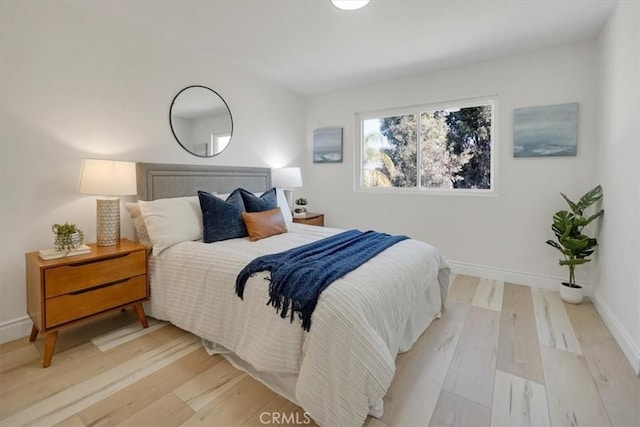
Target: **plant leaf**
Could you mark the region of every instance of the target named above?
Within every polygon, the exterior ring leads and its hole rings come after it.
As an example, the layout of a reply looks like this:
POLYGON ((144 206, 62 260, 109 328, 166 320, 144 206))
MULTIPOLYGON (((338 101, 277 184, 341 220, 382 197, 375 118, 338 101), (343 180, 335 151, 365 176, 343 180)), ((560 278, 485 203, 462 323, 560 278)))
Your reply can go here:
POLYGON ((564 254, 564 249, 556 242, 552 240, 547 240, 546 243, 547 244, 555 248, 564 254))
POLYGON ((588 249, 589 245, 589 239, 581 236, 583 238, 575 238, 566 236, 560 240, 560 244, 567 249, 571 251, 572 255, 577 254, 586 249, 588 249))
POLYGON ((563 235, 569 230, 570 231, 574 217, 574 215, 570 212, 562 210, 564 211, 559 211, 554 214, 553 218, 553 222, 552 229, 553 229, 563 235))
POLYGON ((562 266, 574 266, 584 264, 591 261, 588 259, 571 259, 567 260, 560 260, 559 263, 562 266))
POLYGON ((581 197, 577 204, 577 208, 582 212, 587 208, 592 205, 603 197, 602 190, 602 186, 598 185, 581 197))
POLYGON ((582 212, 578 212, 578 206, 565 195, 566 194, 560 193, 561 195, 569 205, 572 211, 572 212, 577 213, 581 216, 582 212))
POLYGON ((601 210, 587 218, 580 218, 579 224, 582 228, 586 226, 594 220, 604 214, 604 209, 601 209, 601 210))

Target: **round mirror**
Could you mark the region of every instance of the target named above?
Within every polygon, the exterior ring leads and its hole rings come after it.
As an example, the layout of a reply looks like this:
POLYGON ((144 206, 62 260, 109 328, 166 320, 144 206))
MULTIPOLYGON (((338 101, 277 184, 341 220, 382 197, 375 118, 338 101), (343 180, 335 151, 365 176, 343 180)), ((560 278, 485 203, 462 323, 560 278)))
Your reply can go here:
POLYGON ((181 90, 173 99, 170 110, 170 123, 173 134, 180 145, 191 154, 201 157, 212 157, 223 151, 230 142, 233 131, 233 120, 228 106, 222 97, 215 91, 207 87, 195 85, 181 90))

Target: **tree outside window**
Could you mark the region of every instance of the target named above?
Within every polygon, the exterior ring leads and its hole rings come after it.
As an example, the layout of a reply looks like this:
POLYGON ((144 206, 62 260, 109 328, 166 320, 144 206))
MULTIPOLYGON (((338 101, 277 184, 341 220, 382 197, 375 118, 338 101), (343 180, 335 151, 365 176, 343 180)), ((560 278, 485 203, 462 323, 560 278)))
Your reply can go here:
POLYGON ((481 104, 456 108, 427 109, 419 108, 415 113, 398 115, 376 115, 362 120, 363 137, 362 146, 362 187, 438 189, 443 190, 468 189, 491 190, 492 146, 492 103, 481 104))

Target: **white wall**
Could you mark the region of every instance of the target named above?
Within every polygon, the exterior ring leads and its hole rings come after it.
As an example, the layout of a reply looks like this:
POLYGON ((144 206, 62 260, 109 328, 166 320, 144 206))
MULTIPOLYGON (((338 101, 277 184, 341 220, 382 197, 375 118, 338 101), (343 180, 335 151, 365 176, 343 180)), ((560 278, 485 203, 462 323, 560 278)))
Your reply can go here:
POLYGON ((619 2, 598 39, 599 67, 599 90, 598 175, 605 194, 603 205, 605 211, 599 241, 597 286, 594 301, 602 316, 636 370, 640 374, 640 115, 640 2, 619 2))
MULTIPOLYGON (((1 126, 0 145, 0 343, 29 333, 30 323, 26 319, 24 253, 52 246, 51 224, 63 221, 75 222, 85 233, 87 242, 95 239, 95 198, 76 194, 82 159, 88 157, 135 161, 278 167, 297 164, 303 158, 305 131, 305 98, 279 87, 252 78, 226 66, 223 58, 211 58, 200 52, 190 52, 189 47, 151 39, 145 34, 92 13, 92 3, 32 2, 2 2, 1 26, 0 113, 1 126), (234 117, 234 135, 230 146, 220 155, 211 159, 202 159, 189 154, 174 140, 168 120, 171 101, 181 88, 195 84, 206 85, 220 93, 228 103, 234 117)), ((123 218, 124 234, 132 232, 127 218, 123 218)))
MULTIPOLYGON (((556 287, 569 274, 558 265, 558 253, 543 242, 553 237, 550 227, 552 214, 566 205, 558 192, 577 198, 596 184, 595 155, 597 138, 595 124, 595 43, 581 43, 519 56, 510 57, 311 97, 308 106, 307 145, 311 153, 313 129, 329 126, 344 126, 344 162, 340 164, 313 164, 309 153, 303 170, 305 187, 311 210, 325 211, 328 226, 370 228, 396 233, 404 233, 437 246, 458 271, 531 285, 556 287), (491 197, 444 195, 414 195, 354 193, 355 155, 355 113, 497 94, 497 194, 491 197), (577 157, 543 158, 513 158, 513 108, 564 103, 579 102, 579 140, 577 157)), ((588 267, 578 271, 578 281, 588 282, 588 267)))

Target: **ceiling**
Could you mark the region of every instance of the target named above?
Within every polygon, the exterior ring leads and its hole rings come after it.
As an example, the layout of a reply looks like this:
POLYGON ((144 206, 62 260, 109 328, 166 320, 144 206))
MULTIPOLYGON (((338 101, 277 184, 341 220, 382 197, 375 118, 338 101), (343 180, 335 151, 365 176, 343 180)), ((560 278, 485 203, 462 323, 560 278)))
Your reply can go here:
POLYGON ((148 36, 189 47, 195 52, 203 52, 256 76, 306 95, 322 93, 362 84, 389 79, 595 38, 615 5, 615 1, 549 0, 475 1, 373 0, 363 9, 356 11, 341 11, 332 6, 329 0, 190 0, 157 2, 87 2, 91 8, 98 8, 101 15, 142 31, 148 36))

